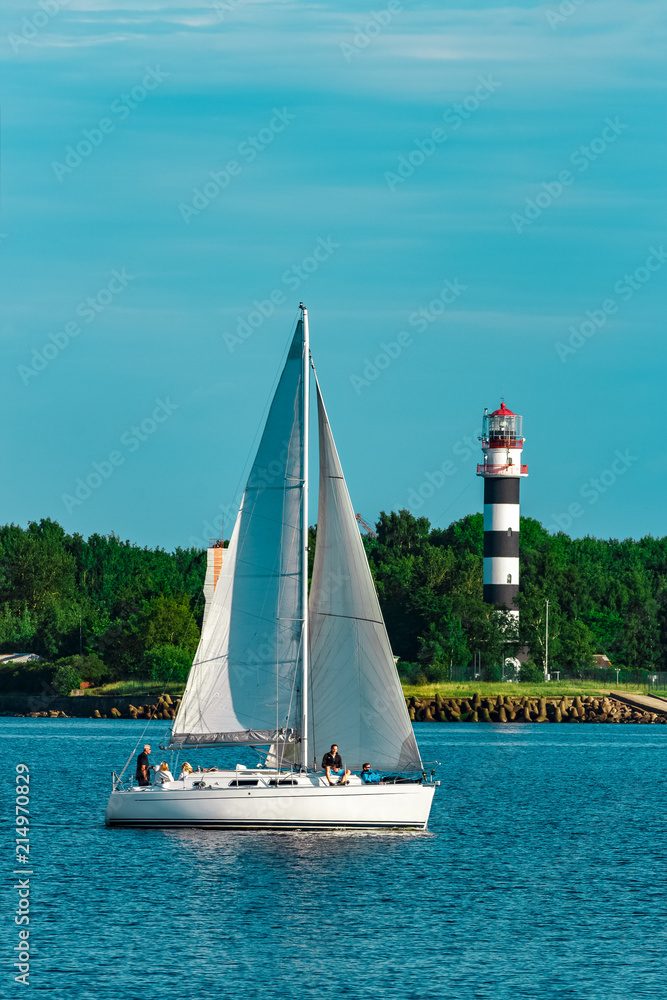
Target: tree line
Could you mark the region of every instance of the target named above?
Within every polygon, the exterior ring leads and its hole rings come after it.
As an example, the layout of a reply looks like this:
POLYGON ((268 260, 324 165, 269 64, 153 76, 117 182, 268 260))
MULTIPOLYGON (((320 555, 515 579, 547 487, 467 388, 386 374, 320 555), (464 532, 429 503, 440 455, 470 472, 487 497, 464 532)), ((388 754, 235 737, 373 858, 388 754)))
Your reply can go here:
MULTIPOLYGON (((591 666, 593 654, 605 653, 615 665, 634 669, 667 670, 667 538, 632 540, 571 539, 562 532, 552 536, 533 518, 521 518, 520 625, 505 610, 492 608, 482 600, 483 515, 471 514, 443 529, 432 528, 428 519, 403 511, 379 514, 376 537, 363 538, 394 651, 406 678, 447 679, 452 668, 468 665, 478 653, 483 667, 492 668, 524 647, 538 668, 544 664, 546 635, 545 610, 549 600, 549 665, 566 672, 591 666)), ((56 522, 46 518, 22 528, 12 524, 0 528, 0 652, 36 653, 43 664, 1 669, 0 689, 38 690, 47 681, 63 691, 84 682, 95 685, 136 676, 151 676, 157 681, 185 679, 200 636, 206 551, 194 548, 168 551, 140 547, 113 535, 70 535, 56 522)), ((316 528, 311 528, 311 561, 316 542, 316 528)))
POLYGON ((481 513, 471 514, 443 529, 432 528, 426 518, 415 518, 408 510, 379 515, 377 537, 364 540, 394 651, 430 679, 446 679, 448 666, 469 664, 476 652, 486 668, 498 665, 508 656, 527 649, 533 663, 542 669, 546 651, 546 604, 549 600, 549 667, 571 673, 593 666, 593 654, 606 654, 614 665, 630 669, 667 670, 667 538, 646 537, 639 540, 572 539, 562 532, 551 536, 536 519, 520 518, 520 554, 519 627, 504 610, 492 610, 482 599, 483 545, 483 518, 481 513))
POLYGON ((206 566, 206 551, 198 549, 176 549, 172 554, 160 549, 143 548, 113 536, 68 534, 57 522, 44 518, 24 529, 13 524, 0 528, 0 652, 35 653, 54 668, 35 665, 19 668, 5 667, 0 678, 0 690, 41 690, 47 682, 63 693, 85 681, 93 686, 136 676, 153 676, 155 680, 185 680, 199 639, 204 603, 202 590, 206 566))

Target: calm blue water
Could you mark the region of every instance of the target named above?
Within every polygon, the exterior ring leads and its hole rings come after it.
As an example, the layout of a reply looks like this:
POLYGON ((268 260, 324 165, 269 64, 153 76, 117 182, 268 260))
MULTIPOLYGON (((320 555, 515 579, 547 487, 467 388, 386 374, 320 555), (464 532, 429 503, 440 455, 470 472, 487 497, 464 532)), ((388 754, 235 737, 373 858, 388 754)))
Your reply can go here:
MULTIPOLYGON (((667 726, 508 726, 419 724, 416 728, 424 758, 443 761, 428 834, 286 833, 108 830, 102 825, 112 769, 121 767, 144 730, 140 722, 0 719, 3 823, 3 940, 0 995, 18 995, 26 988, 13 982, 11 950, 16 941, 13 834, 6 807, 13 803, 15 764, 28 763, 31 774, 32 941, 36 947, 29 988, 48 997, 165 1000, 169 998, 433 998, 659 998, 667 995, 665 954, 664 767, 667 751, 667 726)), ((148 732, 155 748, 165 723, 153 723, 148 732)))

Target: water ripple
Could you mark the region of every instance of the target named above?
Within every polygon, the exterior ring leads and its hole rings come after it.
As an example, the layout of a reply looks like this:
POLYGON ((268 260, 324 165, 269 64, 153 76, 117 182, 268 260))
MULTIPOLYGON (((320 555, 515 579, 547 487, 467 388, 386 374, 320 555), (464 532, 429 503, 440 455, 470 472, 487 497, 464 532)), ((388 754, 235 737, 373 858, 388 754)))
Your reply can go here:
MULTIPOLYGON (((428 833, 166 831, 107 830, 102 823, 112 770, 123 765, 140 732, 134 722, 3 719, 3 840, 10 863, 13 838, 8 811, 16 762, 27 762, 31 770, 31 859, 34 863, 31 936, 36 948, 30 985, 53 1000, 164 1000, 176 996, 282 1000, 286 997, 447 1000, 621 1000, 665 996, 665 868, 658 856, 663 834, 661 765, 667 745, 666 728, 557 726, 459 729, 421 723, 417 728, 423 755, 443 762, 428 833)), ((153 741, 163 734, 163 723, 150 731, 153 741)), ((11 949, 16 930, 5 920, 11 949)), ((14 904, 9 880, 4 897, 14 904)))

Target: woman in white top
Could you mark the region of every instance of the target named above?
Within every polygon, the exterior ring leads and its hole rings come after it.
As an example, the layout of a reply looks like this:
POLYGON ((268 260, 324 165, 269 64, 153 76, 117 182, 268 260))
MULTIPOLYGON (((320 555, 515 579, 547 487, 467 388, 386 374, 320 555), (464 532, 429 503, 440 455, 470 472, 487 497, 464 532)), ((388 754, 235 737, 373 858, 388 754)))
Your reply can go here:
POLYGON ((170 771, 167 762, 163 761, 155 771, 155 784, 163 784, 167 782, 173 782, 173 776, 170 771))
POLYGON ((187 762, 183 762, 180 774, 179 775, 179 780, 185 781, 185 779, 193 773, 192 765, 187 762))

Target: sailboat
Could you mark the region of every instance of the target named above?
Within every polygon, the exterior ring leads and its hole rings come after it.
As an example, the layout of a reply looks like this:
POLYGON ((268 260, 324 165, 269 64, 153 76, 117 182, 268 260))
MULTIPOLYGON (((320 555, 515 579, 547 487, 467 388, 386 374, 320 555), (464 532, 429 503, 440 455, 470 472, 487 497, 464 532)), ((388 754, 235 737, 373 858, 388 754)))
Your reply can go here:
POLYGON ((436 785, 433 772, 425 770, 408 714, 380 606, 310 354, 308 312, 303 304, 247 483, 187 683, 166 749, 195 751, 224 746, 266 748, 264 765, 199 770, 184 778, 143 787, 115 774, 105 819, 108 826, 234 828, 239 829, 426 828, 436 785), (319 436, 319 489, 316 545, 310 593, 308 587, 309 394, 311 366, 316 386, 319 436), (317 761, 336 743, 351 774, 346 784, 332 785, 317 761), (364 784, 357 773, 366 761, 386 778, 380 783, 364 784))

